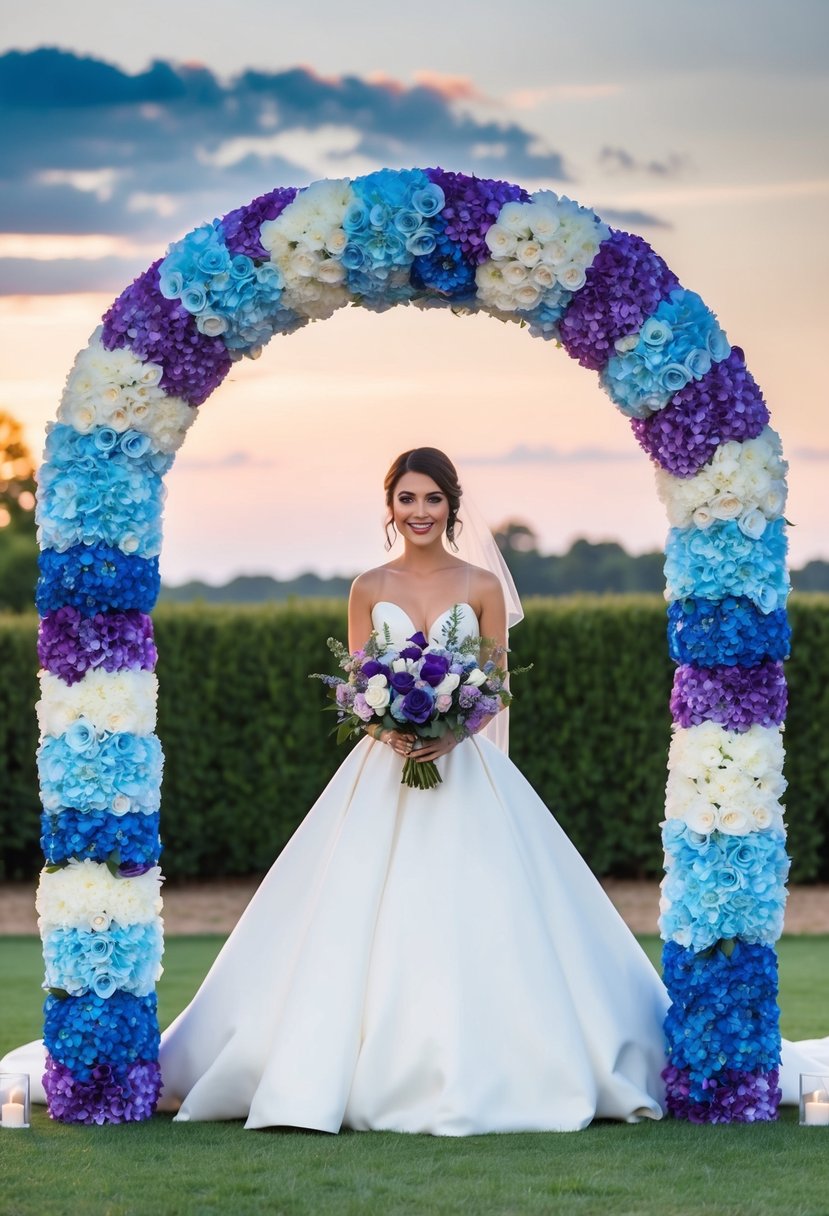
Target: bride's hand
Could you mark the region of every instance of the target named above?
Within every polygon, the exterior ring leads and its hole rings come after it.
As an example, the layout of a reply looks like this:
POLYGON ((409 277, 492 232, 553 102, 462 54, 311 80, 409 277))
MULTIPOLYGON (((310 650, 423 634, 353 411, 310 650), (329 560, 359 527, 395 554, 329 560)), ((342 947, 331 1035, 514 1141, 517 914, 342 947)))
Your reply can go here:
POLYGON ((421 741, 421 746, 411 752, 411 758, 416 761, 433 761, 441 756, 449 753, 456 747, 459 741, 450 729, 439 738, 421 741))
POLYGON ((386 730, 381 733, 379 737, 382 742, 388 745, 403 758, 407 758, 412 754, 416 738, 415 734, 402 733, 391 730, 386 730))

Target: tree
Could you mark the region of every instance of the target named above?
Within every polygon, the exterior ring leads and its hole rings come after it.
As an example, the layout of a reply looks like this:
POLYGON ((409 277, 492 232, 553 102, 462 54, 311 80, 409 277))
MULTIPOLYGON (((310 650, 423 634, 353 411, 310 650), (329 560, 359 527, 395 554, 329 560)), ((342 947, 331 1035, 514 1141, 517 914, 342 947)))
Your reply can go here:
POLYGON ((32 455, 24 439, 22 426, 9 412, 0 409, 0 609, 22 611, 32 606, 38 571, 35 514, 35 473, 32 455))

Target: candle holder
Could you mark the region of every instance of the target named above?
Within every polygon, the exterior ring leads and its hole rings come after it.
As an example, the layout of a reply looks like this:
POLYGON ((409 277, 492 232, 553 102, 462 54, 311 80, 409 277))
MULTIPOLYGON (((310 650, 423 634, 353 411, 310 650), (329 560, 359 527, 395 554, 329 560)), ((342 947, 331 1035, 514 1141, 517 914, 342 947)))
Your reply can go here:
POLYGON ((30 1079, 28 1073, 0 1073, 0 1126, 3 1130, 12 1129, 25 1129, 30 1127, 30 1079))
POLYGON ((829 1127, 829 1075, 813 1074, 800 1074, 800 1089, 799 1120, 800 1126, 824 1126, 829 1127))

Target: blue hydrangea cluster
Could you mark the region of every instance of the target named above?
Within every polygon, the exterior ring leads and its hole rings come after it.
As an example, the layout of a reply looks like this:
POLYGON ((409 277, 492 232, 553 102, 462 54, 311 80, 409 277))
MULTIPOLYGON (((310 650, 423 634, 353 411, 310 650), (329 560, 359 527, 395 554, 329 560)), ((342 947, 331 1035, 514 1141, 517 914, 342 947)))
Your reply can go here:
POLYGON ((665 566, 666 592, 671 599, 695 598, 718 601, 727 597, 746 597, 765 613, 773 612, 785 606, 790 585, 786 567, 786 520, 779 518, 767 524, 762 536, 754 540, 743 533, 735 520, 717 520, 704 530, 693 527, 671 529, 668 537, 665 566))
POLYGON ((92 545, 76 545, 63 552, 45 548, 39 555, 39 578, 35 595, 38 611, 42 617, 65 606, 77 608, 84 617, 91 617, 104 611, 124 611, 132 609, 149 614, 156 603, 160 586, 158 559, 124 554, 117 548, 100 543, 92 545))
POLYGON ((90 992, 103 999, 109 999, 117 990, 147 997, 154 989, 163 950, 162 923, 157 919, 151 923, 120 925, 113 923, 105 930, 58 928, 43 934, 43 951, 46 968, 44 988, 61 990, 72 996, 80 996, 90 992))
POLYGON ((692 831, 682 820, 670 819, 663 826, 666 871, 662 886, 663 904, 660 920, 662 936, 694 951, 705 951, 722 939, 739 938, 745 942, 773 945, 782 931, 789 863, 783 834, 774 831, 754 832, 742 836, 728 835, 715 831, 706 835, 692 831))
POLYGON ((80 997, 59 998, 48 994, 44 1004, 44 1044, 50 1056, 68 1069, 78 1080, 85 1081, 91 1078, 93 1070, 102 1062, 106 1062, 116 1073, 123 1074, 137 1061, 157 1059, 159 1039, 157 1017, 157 999, 155 993, 140 997, 124 992, 117 992, 105 999, 90 993, 80 997))
POLYGON ((729 596, 718 602, 706 599, 688 598, 675 601, 668 606, 668 645, 670 657, 677 663, 694 664, 699 667, 732 666, 736 665, 753 666, 767 660, 781 661, 789 656, 792 632, 784 608, 764 614, 749 598, 729 596))
POLYGON ((157 556, 161 548, 161 512, 166 491, 161 480, 174 458, 152 450, 150 436, 131 429, 120 434, 110 427, 97 427, 87 434, 80 434, 69 425, 55 425, 47 437, 44 462, 39 473, 40 492, 37 513, 42 545, 62 552, 77 544, 91 545, 100 542, 143 557, 157 556))
POLYGON ((717 1075, 726 1067, 750 1073, 767 1073, 780 1064, 779 1012, 777 1005, 777 958, 774 950, 765 945, 736 942, 730 955, 718 947, 699 955, 669 940, 663 947, 663 977, 672 1003, 665 1022, 669 1063, 680 1069, 689 1069, 692 1099, 700 1100, 704 1097, 703 1080, 717 1075))
POLYGON ((446 235, 444 231, 440 230, 435 233, 436 244, 433 252, 415 257, 411 269, 411 282, 416 289, 438 293, 448 301, 470 299, 475 296, 476 288, 475 268, 464 256, 460 245, 446 235))
POLYGON ((79 811, 108 811, 118 815, 129 811, 151 813, 159 810, 163 754, 157 736, 140 736, 125 731, 99 736, 85 719, 78 719, 63 735, 45 737, 38 750, 37 760, 42 802, 45 809, 52 812, 62 808, 73 808, 79 811))
POLYGON ((341 256, 351 291, 359 295, 371 296, 382 295, 391 303, 410 298, 413 293, 409 270, 415 258, 434 254, 437 249, 437 235, 441 225, 432 222, 444 205, 445 197, 441 187, 434 183, 420 169, 395 171, 384 169, 357 179, 353 183, 355 199, 346 209, 342 225, 348 239, 341 256), (405 269, 405 274, 396 277, 393 273, 398 268, 405 269))
POLYGON ((156 863, 162 850, 159 834, 159 813, 128 812, 118 816, 104 810, 80 811, 71 807, 56 813, 43 812, 41 818, 41 845, 47 864, 59 864, 73 858, 81 860, 88 858, 100 862, 114 860, 119 863, 142 866, 156 863))
POLYGON ((560 336, 559 322, 565 312, 573 294, 557 282, 553 287, 546 290, 542 302, 531 310, 519 310, 519 314, 528 322, 529 331, 532 336, 558 341, 560 336))
POLYGON ((281 304, 284 282, 280 269, 268 261, 258 265, 247 253, 233 254, 227 247, 220 221, 215 220, 196 229, 171 246, 159 268, 159 289, 164 298, 180 300, 185 309, 194 317, 199 332, 211 337, 220 336, 228 350, 246 352, 259 349, 276 333, 295 327, 299 320, 296 314, 281 304))
POLYGON ((707 308, 699 295, 676 286, 667 299, 661 300, 654 311, 643 323, 637 334, 617 340, 617 353, 610 357, 601 378, 603 386, 622 412, 631 417, 644 418, 667 405, 671 398, 691 382, 701 380, 715 362, 720 362, 730 354, 730 346, 713 313, 707 308))

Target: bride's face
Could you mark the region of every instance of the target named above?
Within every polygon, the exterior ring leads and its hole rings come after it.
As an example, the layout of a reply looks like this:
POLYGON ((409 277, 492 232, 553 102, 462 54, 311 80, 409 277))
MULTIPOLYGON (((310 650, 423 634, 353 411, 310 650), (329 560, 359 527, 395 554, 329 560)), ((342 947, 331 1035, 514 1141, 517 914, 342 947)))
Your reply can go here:
POLYGON ((398 532, 410 543, 423 546, 441 538, 446 530, 449 514, 449 505, 447 497, 437 484, 425 474, 408 472, 401 477, 394 489, 392 503, 393 521, 398 532))

